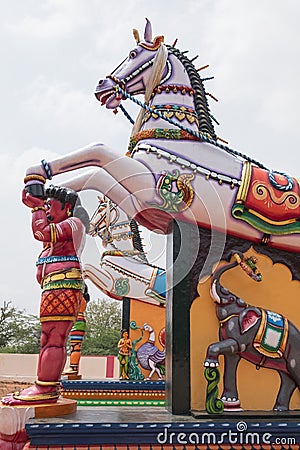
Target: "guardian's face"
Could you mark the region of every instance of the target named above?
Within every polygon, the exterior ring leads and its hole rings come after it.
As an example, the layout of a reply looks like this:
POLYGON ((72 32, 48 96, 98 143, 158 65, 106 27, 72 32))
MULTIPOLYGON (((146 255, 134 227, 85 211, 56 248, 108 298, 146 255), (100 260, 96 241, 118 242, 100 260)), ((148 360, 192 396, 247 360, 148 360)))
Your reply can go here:
POLYGON ((67 203, 63 208, 61 203, 59 200, 53 199, 52 198, 47 201, 48 209, 47 213, 47 217, 49 221, 54 223, 58 223, 68 218, 68 213, 66 212, 70 209, 70 205, 67 203))

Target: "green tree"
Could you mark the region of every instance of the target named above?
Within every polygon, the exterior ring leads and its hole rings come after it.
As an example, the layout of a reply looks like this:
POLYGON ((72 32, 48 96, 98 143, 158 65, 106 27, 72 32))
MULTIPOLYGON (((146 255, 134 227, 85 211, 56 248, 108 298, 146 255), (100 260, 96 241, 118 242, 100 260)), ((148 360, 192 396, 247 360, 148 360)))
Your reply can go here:
POLYGON ((120 338, 121 322, 121 303, 119 302, 102 298, 95 302, 89 302, 86 311, 87 332, 83 343, 82 350, 82 355, 117 355, 118 351, 117 344, 120 338))
POLYGON ((25 310, 20 310, 13 305, 11 301, 4 301, 2 306, 0 308, 0 352, 5 353, 39 353, 40 343, 40 326, 38 317, 27 313, 25 310))
MULTIPOLYGON (((82 355, 117 355, 118 351, 117 344, 120 338, 121 322, 121 302, 104 299, 100 299, 89 303, 86 310, 87 331, 82 350, 82 355)), ((39 318, 15 307, 11 301, 5 302, 5 300, 0 308, 0 353, 39 353, 40 349, 40 336, 41 332, 39 318)))

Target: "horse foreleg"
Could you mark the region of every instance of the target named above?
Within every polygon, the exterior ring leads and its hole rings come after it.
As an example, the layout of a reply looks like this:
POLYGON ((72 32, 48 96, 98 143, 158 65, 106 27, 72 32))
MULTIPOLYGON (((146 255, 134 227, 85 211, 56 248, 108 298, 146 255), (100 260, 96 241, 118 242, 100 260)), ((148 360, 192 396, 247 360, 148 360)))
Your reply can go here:
POLYGON ((112 276, 106 271, 101 268, 97 269, 93 266, 89 264, 85 264, 83 268, 83 272, 84 278, 88 279, 98 288, 102 291, 105 292, 112 292, 114 287, 114 280, 112 276))
MULTIPOLYGON (((154 195, 155 181, 153 174, 145 165, 138 161, 125 156, 121 156, 110 148, 103 144, 92 144, 74 152, 54 160, 48 162, 52 176, 86 167, 95 166, 101 167, 126 189, 130 192, 135 194, 137 199, 144 202, 152 199, 154 195)), ((31 166, 27 171, 26 175, 36 174, 48 177, 44 169, 43 165, 31 166)))
POLYGON ((64 186, 79 192, 85 190, 93 190, 98 191, 104 194, 108 197, 115 203, 125 212, 131 217, 132 217, 140 211, 139 205, 137 202, 133 203, 132 198, 132 194, 120 184, 107 172, 103 169, 99 168, 95 168, 62 182, 57 184, 64 186))

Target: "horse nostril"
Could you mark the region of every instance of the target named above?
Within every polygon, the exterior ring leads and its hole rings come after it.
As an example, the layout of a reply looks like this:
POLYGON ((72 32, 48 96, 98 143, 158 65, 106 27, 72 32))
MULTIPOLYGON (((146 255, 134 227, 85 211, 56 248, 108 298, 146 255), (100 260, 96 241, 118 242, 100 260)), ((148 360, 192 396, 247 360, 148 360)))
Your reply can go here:
POLYGON ((100 81, 99 79, 98 85, 99 85, 103 84, 104 80, 102 78, 100 81))

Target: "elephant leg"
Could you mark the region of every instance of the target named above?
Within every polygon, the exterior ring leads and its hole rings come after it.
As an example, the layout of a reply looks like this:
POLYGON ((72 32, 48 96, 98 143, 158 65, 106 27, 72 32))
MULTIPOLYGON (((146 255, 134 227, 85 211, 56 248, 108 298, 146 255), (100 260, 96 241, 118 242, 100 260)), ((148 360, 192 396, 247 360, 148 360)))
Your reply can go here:
POLYGON ((237 354, 233 354, 229 355, 225 354, 224 357, 224 372, 223 383, 224 387, 223 392, 221 398, 224 405, 224 411, 241 411, 240 404, 238 397, 237 385, 236 381, 237 371, 237 367, 240 361, 241 357, 237 354))
POLYGON ((274 411, 288 411, 289 409, 289 405, 291 397, 297 385, 295 381, 292 379, 290 375, 284 372, 280 371, 278 371, 279 375, 280 375, 281 383, 274 407, 274 411))
POLYGON ((229 338, 222 341, 215 343, 212 344, 208 347, 206 357, 204 362, 204 366, 207 367, 217 367, 219 364, 218 359, 219 355, 232 355, 236 354, 239 350, 239 347, 238 342, 231 338, 229 338))

